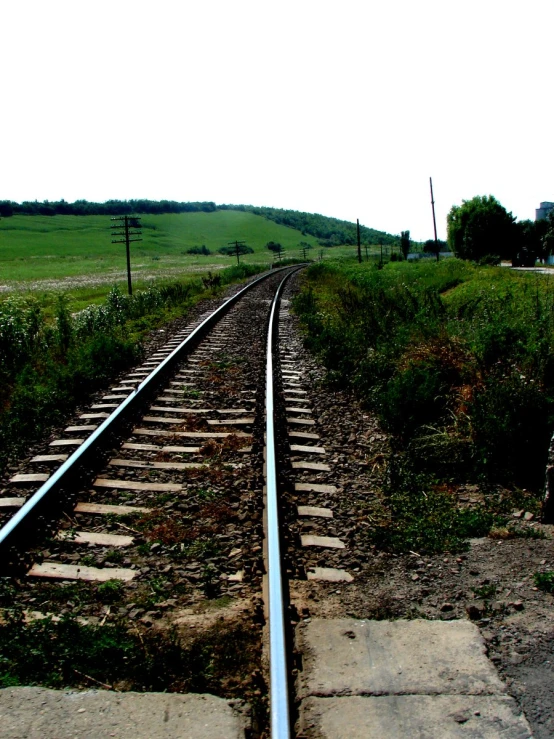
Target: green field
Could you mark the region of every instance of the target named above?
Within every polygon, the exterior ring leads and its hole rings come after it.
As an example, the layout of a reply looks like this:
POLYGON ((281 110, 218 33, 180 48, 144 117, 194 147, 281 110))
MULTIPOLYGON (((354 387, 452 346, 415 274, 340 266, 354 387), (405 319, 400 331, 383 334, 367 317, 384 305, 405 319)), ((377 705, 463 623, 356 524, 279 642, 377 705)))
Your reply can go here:
MULTIPOLYGON (((36 281, 56 281, 52 287, 76 286, 82 281, 77 278, 113 283, 125 279, 125 248, 123 244, 111 244, 111 219, 102 216, 14 216, 0 220, 0 288, 41 288, 49 284, 37 285, 36 281)), ((273 256, 265 247, 267 241, 279 241, 285 249, 285 257, 300 257, 299 242, 304 241, 317 246, 316 239, 251 213, 235 211, 217 211, 213 213, 186 213, 141 216, 143 241, 132 244, 132 269, 135 278, 142 279, 175 275, 182 271, 202 271, 231 265, 234 258, 218 254, 217 250, 235 239, 243 240, 256 252, 240 258, 246 262, 271 263, 273 256), (204 245, 213 253, 209 256, 185 254, 188 248, 204 245)))

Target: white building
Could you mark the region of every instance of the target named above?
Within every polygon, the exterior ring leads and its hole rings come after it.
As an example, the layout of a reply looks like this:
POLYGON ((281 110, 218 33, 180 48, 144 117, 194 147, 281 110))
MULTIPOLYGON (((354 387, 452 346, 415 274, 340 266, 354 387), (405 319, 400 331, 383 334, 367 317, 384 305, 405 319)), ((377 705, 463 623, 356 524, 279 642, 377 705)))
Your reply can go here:
POLYGON ((541 220, 545 220, 548 216, 550 212, 554 210, 554 202, 541 202, 540 207, 536 210, 536 214, 535 221, 541 220))

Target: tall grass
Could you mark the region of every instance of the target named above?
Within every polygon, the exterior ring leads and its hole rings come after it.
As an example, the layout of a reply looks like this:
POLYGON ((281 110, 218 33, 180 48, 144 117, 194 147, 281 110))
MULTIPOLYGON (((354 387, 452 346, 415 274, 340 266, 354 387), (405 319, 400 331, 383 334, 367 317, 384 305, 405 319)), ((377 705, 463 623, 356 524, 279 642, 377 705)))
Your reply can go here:
POLYGON ((554 288, 543 276, 518 274, 499 268, 479 268, 453 259, 437 264, 391 264, 382 270, 367 266, 320 264, 310 268, 303 288, 294 305, 305 327, 307 344, 325 361, 331 383, 350 387, 375 409, 396 440, 397 448, 411 455, 416 466, 445 480, 493 482, 538 490, 543 484, 549 440, 554 424, 554 288))

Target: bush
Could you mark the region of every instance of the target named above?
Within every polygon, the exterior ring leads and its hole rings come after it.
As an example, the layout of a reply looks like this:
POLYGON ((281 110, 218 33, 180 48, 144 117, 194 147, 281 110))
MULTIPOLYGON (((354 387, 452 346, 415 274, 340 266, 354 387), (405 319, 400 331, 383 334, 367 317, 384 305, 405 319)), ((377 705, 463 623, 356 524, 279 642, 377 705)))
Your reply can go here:
POLYGON ((484 270, 458 260, 444 260, 438 263, 395 263, 379 271, 369 265, 319 263, 308 269, 303 290, 292 302, 304 328, 307 346, 323 359, 332 386, 353 388, 366 404, 379 413, 382 422, 395 436, 395 444, 413 456, 420 470, 430 471, 446 480, 500 483, 539 490, 543 487, 548 446, 554 423, 554 315, 551 290, 544 279, 493 268, 484 270))
POLYGON ((187 249, 186 252, 187 254, 198 255, 207 255, 205 256, 211 255, 212 251, 204 245, 200 246, 194 246, 187 249))

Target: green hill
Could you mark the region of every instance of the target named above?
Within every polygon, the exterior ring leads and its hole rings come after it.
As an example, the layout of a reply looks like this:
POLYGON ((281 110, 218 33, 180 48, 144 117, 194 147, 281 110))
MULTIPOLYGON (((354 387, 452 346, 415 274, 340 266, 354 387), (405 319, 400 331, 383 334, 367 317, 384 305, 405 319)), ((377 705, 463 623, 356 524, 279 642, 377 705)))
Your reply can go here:
MULTIPOLYGON (((351 252, 356 240, 355 224, 319 215, 287 210, 249 206, 217 206, 212 203, 175 203, 168 201, 111 201, 103 205, 81 201, 71 204, 61 201, 57 203, 30 203, 5 205, 0 223, 0 288, 14 282, 30 284, 40 281, 39 287, 65 287, 59 282, 70 279, 90 284, 124 280, 125 264, 125 248, 123 244, 112 244, 110 213, 165 210, 174 212, 141 212, 142 240, 131 245, 134 279, 174 276, 179 273, 213 270, 232 264, 232 259, 218 251, 234 240, 244 241, 253 252, 240 257, 245 262, 270 264, 275 257, 265 246, 270 241, 282 243, 285 258, 302 256, 301 242, 314 247, 309 256, 314 258, 322 253, 322 245, 335 247, 324 252, 338 256, 351 252), (70 213, 90 212, 101 209, 102 214, 75 215, 70 213)), ((362 242, 367 243, 396 243, 396 237, 362 227, 362 242)))
MULTIPOLYGON (((200 212, 141 216, 142 241, 131 244, 133 272, 139 276, 155 276, 156 272, 165 273, 188 269, 212 269, 231 264, 230 257, 218 254, 218 249, 235 239, 243 240, 255 251, 240 258, 247 262, 271 262, 274 256, 264 247, 268 241, 279 241, 285 249, 285 256, 299 256, 299 241, 317 245, 316 238, 303 235, 298 231, 248 212, 223 210, 210 213, 200 212), (207 256, 187 254, 187 249, 204 246, 212 253, 207 256)), ((112 244, 111 227, 112 223, 107 216, 29 216, 16 215, 0 220, 0 282, 53 279, 81 275, 105 275, 125 270, 125 248, 123 244, 112 244)))

